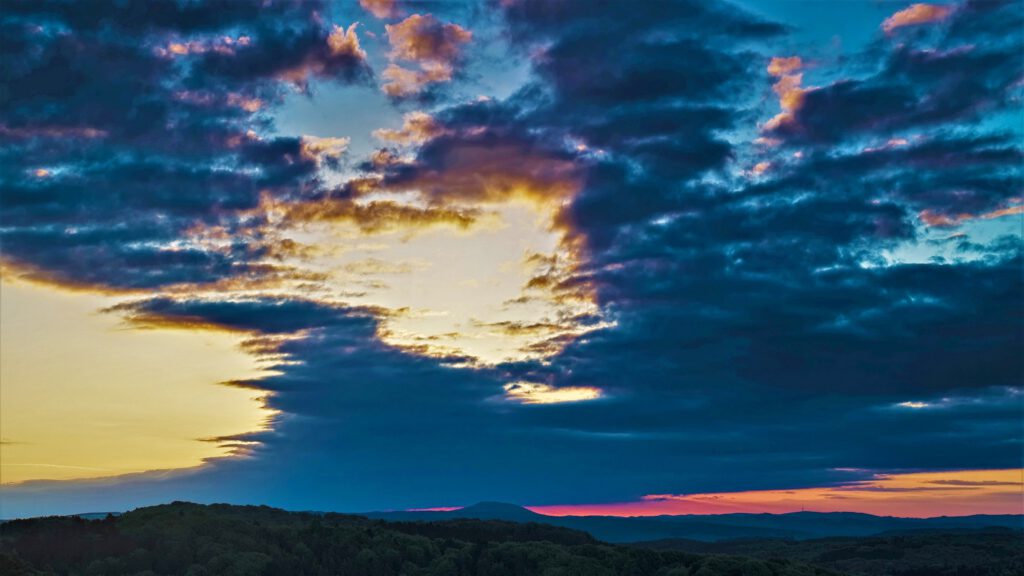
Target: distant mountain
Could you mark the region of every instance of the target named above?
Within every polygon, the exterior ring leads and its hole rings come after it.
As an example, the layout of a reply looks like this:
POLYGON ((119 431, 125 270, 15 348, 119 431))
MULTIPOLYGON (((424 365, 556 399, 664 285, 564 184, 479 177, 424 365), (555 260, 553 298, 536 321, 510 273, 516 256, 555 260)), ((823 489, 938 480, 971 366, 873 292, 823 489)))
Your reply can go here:
POLYGON ((432 521, 462 518, 542 523, 584 531, 601 540, 612 542, 630 542, 667 539, 682 539, 708 541, 775 538, 802 540, 806 539, 845 536, 869 536, 894 532, 932 530, 940 531, 999 527, 1015 529, 1024 528, 1024 515, 983 515, 956 517, 916 518, 891 517, 857 513, 833 513, 801 512, 785 514, 738 514, 635 517, 595 516, 545 516, 516 505, 494 502, 484 502, 452 511, 418 511, 376 512, 364 514, 371 518, 397 521, 432 521))
POLYGON ((481 502, 470 506, 449 511, 398 511, 365 513, 361 515, 371 518, 396 521, 439 520, 468 518, 486 520, 503 520, 517 522, 535 522, 552 524, 548 521, 551 517, 539 514, 517 505, 497 502, 481 502))

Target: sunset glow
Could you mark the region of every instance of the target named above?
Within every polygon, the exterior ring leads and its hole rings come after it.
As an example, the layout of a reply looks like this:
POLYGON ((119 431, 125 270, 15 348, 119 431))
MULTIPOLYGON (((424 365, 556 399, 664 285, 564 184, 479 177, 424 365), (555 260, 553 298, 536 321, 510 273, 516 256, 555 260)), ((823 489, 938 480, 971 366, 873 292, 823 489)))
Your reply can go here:
POLYGON ((722 493, 645 495, 640 501, 591 505, 531 506, 530 509, 541 514, 556 516, 582 515, 645 516, 699 514, 821 512, 856 512, 886 516, 917 517, 952 516, 980 514, 1019 514, 1024 512, 1024 469, 982 470, 876 475, 875 479, 828 487, 803 488, 788 490, 768 490, 722 493))

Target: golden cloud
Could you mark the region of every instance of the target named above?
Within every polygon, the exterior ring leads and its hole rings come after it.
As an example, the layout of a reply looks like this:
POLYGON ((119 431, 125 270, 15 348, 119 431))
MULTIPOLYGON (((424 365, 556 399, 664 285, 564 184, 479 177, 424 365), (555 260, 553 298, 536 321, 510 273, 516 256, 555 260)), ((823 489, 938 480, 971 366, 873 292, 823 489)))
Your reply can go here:
POLYGON ((467 229, 477 223, 484 214, 477 208, 419 207, 392 201, 374 201, 363 203, 356 202, 349 199, 323 199, 309 202, 283 203, 265 207, 280 215, 284 226, 307 222, 347 222, 356 226, 364 233, 379 233, 400 230, 412 230, 435 226, 447 226, 459 229, 467 229))
POLYGON ((321 163, 323 159, 338 159, 346 152, 351 139, 347 137, 320 137, 304 135, 301 140, 301 154, 306 159, 317 163, 321 163))
POLYGON ((414 144, 420 144, 442 133, 444 129, 431 115, 421 111, 414 111, 404 114, 403 119, 403 126, 399 129, 378 129, 373 132, 373 136, 381 140, 403 145, 414 144))

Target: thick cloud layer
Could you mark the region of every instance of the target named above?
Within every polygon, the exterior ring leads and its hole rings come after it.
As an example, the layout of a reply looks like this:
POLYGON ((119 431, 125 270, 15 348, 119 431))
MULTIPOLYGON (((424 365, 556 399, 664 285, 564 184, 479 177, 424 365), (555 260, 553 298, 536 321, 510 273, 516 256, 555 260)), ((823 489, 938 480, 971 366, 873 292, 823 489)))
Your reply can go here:
POLYGON ((246 225, 237 215, 258 205, 261 195, 293 197, 316 185, 318 161, 296 137, 261 138, 256 131, 268 123, 262 111, 279 99, 288 85, 303 85, 312 77, 341 82, 359 81, 370 74, 353 29, 329 28, 316 13, 323 8, 312 2, 244 3, 108 2, 11 2, 5 8, 2 23, 5 60, 1 81, 6 89, 0 99, 0 136, 2 143, 5 262, 47 280, 109 288, 149 288, 178 283, 211 282, 233 275, 261 276, 273 270, 261 238, 236 234, 215 251, 192 243, 189 230, 203 226, 222 226, 236 232, 246 225))
MULTIPOLYGON (((199 472, 156 482, 145 476, 124 481, 133 503, 177 497, 262 502, 300 508, 362 509, 455 504, 490 498, 536 504, 619 501, 657 494, 810 486, 865 478, 875 471, 1020 467, 1021 442, 1022 251, 1020 236, 960 242, 960 258, 897 262, 888 254, 925 239, 928 230, 1019 211, 1022 184, 1020 136, 1006 120, 1019 107, 1022 39, 1019 3, 969 3, 928 22, 889 27, 837 81, 804 90, 781 122, 762 106, 776 79, 768 72, 771 46, 789 30, 730 7, 699 2, 601 3, 519 0, 504 7, 508 38, 532 63, 531 81, 506 100, 473 100, 438 110, 413 159, 362 165, 370 175, 341 190, 324 190, 300 140, 253 140, 243 130, 255 117, 230 104, 229 93, 273 101, 277 84, 324 76, 350 83, 366 74, 356 45, 335 53, 327 38, 341 39, 299 8, 281 9, 303 33, 255 24, 245 50, 206 50, 189 66, 156 51, 165 35, 240 29, 254 18, 247 10, 138 18, 118 7, 104 23, 66 14, 38 32, 21 16, 8 17, 9 43, 24 56, 4 81, 15 86, 4 103, 5 168, 18 175, 4 184, 4 259, 65 281, 113 287, 144 287, 262 273, 259 232, 219 249, 165 248, 195 222, 239 227, 264 192, 286 200, 341 198, 371 190, 417 189, 431 210, 523 198, 555 208, 552 224, 579 265, 544 281, 565 292, 592 291, 608 325, 583 335, 546 360, 467 369, 464 358, 433 358, 383 344, 377 336, 379 311, 297 299, 144 300, 118 309, 136 322, 222 328, 253 333, 253 350, 282 360, 276 376, 237 384, 271 392, 267 405, 279 411, 272 432, 226 439, 249 452, 250 459, 219 461, 199 472), (534 382, 555 388, 598 387, 602 397, 579 403, 523 405, 503 397, 509 382, 534 382), (210 99, 174 98, 183 87, 211 91, 210 99), (765 145, 753 145, 759 120, 765 145)), ((456 52, 460 44, 438 27, 429 54, 456 52)), ((50 484, 18 489, 36 499, 57 489, 50 484)), ((75 494, 105 494, 102 483, 86 483, 75 494)))

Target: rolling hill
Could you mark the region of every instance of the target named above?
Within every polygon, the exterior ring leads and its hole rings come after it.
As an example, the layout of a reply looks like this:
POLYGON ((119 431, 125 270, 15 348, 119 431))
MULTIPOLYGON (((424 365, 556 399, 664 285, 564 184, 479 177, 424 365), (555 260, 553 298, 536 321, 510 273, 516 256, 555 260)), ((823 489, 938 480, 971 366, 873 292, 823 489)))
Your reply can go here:
POLYGON ((195 576, 320 575, 387 576, 722 576, 745 575, 784 576, 838 576, 834 571, 784 559, 762 560, 605 544, 585 533, 543 524, 455 518, 433 522, 385 521, 350 515, 289 512, 262 506, 201 505, 178 502, 94 520, 73 516, 17 520, 0 523, 0 574, 7 576, 75 575, 195 576))

